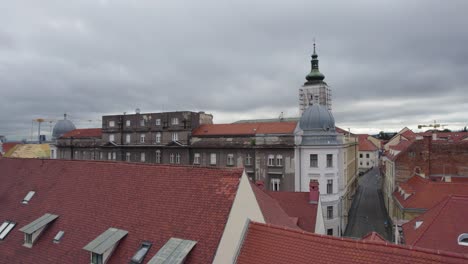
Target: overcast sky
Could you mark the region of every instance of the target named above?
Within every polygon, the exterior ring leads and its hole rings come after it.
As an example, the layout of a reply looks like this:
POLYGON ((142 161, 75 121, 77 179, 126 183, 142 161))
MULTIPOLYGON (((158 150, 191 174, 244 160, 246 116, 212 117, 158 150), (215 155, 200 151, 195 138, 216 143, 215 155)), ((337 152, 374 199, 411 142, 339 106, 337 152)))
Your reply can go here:
MULTIPOLYGON (((298 92, 310 67, 313 39, 316 38, 321 70, 332 89, 334 114, 337 125, 355 132, 398 130, 405 126, 416 130, 418 124, 427 124, 435 120, 453 129, 467 125, 468 101, 468 1, 422 1, 393 0, 389 1, 235 0, 183 0, 139 0, 26 1, 2 1, 0 13, 0 133, 11 139, 30 138, 33 118, 60 119, 65 111, 78 127, 99 127, 101 115, 131 113, 138 107, 143 112, 179 110, 205 111, 213 114, 215 123, 224 123, 249 118, 274 118, 284 112, 285 116, 298 116, 298 92)), ((46 124, 44 134, 51 129, 46 124)))

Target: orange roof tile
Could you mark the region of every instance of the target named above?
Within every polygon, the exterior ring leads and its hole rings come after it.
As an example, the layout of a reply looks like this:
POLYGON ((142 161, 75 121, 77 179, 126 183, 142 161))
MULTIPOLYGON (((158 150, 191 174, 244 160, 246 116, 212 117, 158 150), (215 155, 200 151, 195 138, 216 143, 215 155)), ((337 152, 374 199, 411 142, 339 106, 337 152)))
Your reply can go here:
POLYGON ((359 263, 388 263, 411 264, 460 263, 467 263, 468 259, 468 255, 426 249, 401 245, 395 245, 391 243, 362 240, 355 240, 315 234, 302 231, 292 230, 287 228, 250 222, 247 232, 236 263, 243 264, 307 263, 322 264, 336 263, 340 264, 359 263))
POLYGON ((362 135, 358 135, 359 145, 359 151, 377 151, 378 149, 371 141, 367 139, 370 136, 366 134, 360 134, 362 135))
POLYGON ((70 137, 77 138, 100 138, 102 135, 102 129, 100 128, 88 128, 86 129, 76 129, 64 134, 61 138, 72 138, 70 137))
POLYGON ((202 125, 192 131, 192 136, 207 136, 230 135, 245 135, 268 134, 291 134, 294 132, 297 122, 263 122, 259 123, 244 123, 222 124, 210 124, 202 125))
POLYGON ((468 232, 468 196, 461 196, 452 195, 448 196, 426 212, 407 223, 403 225, 405 243, 409 245, 433 249, 436 250, 442 250, 460 253, 468 254, 468 247, 459 245, 456 240, 460 234, 468 232), (415 223, 422 220, 422 224, 417 228, 415 228, 415 223))

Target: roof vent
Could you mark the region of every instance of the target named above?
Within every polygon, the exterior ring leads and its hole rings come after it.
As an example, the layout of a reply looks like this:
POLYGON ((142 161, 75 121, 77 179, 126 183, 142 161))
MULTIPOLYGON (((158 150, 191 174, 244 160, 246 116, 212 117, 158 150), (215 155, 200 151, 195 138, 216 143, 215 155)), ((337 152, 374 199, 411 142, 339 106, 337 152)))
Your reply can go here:
POLYGON ((25 197, 22 201, 22 204, 28 204, 30 200, 31 200, 35 193, 35 191, 30 191, 25 197))
POLYGON ((4 221, 0 227, 0 240, 4 240, 5 238, 14 227, 17 224, 14 222, 8 221, 4 221))
POLYGON ((157 253, 148 263, 149 264, 169 263, 174 264, 180 264, 184 263, 185 259, 197 242, 195 241, 179 239, 180 238, 171 238, 157 253))
POLYGON ((459 234, 458 240, 458 244, 464 246, 468 246, 468 233, 464 233, 460 235, 459 234))
POLYGON ((28 247, 32 247, 34 243, 40 235, 45 229, 49 224, 59 217, 58 215, 48 214, 49 213, 46 214, 27 225, 21 228, 20 231, 24 232, 25 236, 25 241, 23 246, 28 247))
POLYGON ((414 227, 414 229, 418 229, 423 223, 423 221, 416 221, 414 227))
POLYGON ((111 255, 113 251, 117 246, 121 239, 127 235, 128 231, 118 229, 114 228, 110 228, 107 230, 85 246, 83 249, 91 252, 91 264, 97 264, 106 263, 111 255))

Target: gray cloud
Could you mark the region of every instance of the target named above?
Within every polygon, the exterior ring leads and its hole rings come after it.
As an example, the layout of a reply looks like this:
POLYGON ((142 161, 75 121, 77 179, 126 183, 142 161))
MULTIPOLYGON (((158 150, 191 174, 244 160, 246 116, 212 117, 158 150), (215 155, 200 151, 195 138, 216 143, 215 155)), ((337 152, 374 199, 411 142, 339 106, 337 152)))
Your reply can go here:
POLYGON ((391 129, 398 129, 405 125, 413 126, 436 119, 456 127, 466 125, 468 52, 465 47, 468 40, 466 9, 468 2, 462 0, 445 3, 438 1, 354 1, 349 3, 341 1, 213 1, 136 1, 112 0, 67 2, 51 1, 12 1, 3 4, 0 14, 0 134, 6 134, 10 139, 29 137, 33 117, 60 118, 66 111, 79 126, 99 126, 100 115, 133 111, 138 106, 145 112, 168 110, 203 110, 214 113, 216 122, 229 122, 244 118, 275 117, 284 112, 290 116, 297 115, 297 93, 310 67, 311 43, 316 37, 321 69, 333 90, 333 109, 337 122, 357 131, 391 129))

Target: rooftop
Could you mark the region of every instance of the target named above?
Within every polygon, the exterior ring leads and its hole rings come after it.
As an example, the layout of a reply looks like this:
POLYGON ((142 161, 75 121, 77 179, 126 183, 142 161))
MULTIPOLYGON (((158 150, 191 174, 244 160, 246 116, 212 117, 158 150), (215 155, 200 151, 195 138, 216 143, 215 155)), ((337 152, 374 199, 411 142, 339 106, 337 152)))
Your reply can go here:
POLYGON ((396 263, 402 264, 427 263, 467 263, 468 256, 454 253, 419 248, 392 244, 388 243, 368 241, 364 240, 359 241, 348 239, 314 234, 302 231, 293 230, 281 227, 251 222, 238 257, 236 262, 241 264, 300 263, 396 263))
POLYGON ((360 134, 359 136, 358 134, 359 140, 359 151, 376 151, 379 149, 369 140, 368 139, 369 135, 365 134, 360 134))
POLYGON ((468 232, 468 209, 468 196, 449 195, 433 207, 423 214, 403 225, 404 236, 406 244, 413 246, 428 248, 436 250, 450 251, 459 253, 468 254, 468 246, 463 246, 458 244, 457 239, 460 234, 468 232), (415 228, 416 222, 420 223, 419 227, 415 228))
POLYGON ((297 122, 261 122, 257 123, 244 123, 222 124, 216 124, 202 125, 192 131, 192 136, 208 136, 237 135, 249 135, 251 136, 261 134, 293 134, 297 122))
POLYGON ((108 263, 128 263, 139 247, 142 241, 150 241, 153 245, 149 250, 146 262, 153 257, 166 243, 172 236, 198 242, 187 258, 185 263, 210 263, 213 259, 228 218, 242 173, 242 169, 199 168, 188 166, 155 165, 113 162, 23 159, 1 158, 0 163, 0 195, 2 202, 0 208, 0 223, 6 220, 15 221, 17 225, 2 242, 0 248, 1 262, 16 263, 20 260, 25 263, 89 263, 90 253, 82 249, 106 230, 113 228, 129 231, 112 255, 108 263), (30 249, 23 246, 24 234, 18 231, 20 227, 26 226, 47 213, 59 216, 41 235, 30 249), (36 193, 27 204, 20 204, 31 189, 36 193), (58 231, 64 231, 64 235, 58 244, 52 242, 58 231))
POLYGON ((100 128, 89 128, 85 129, 76 129, 64 134, 61 138, 101 138, 102 134, 102 129, 100 128))

